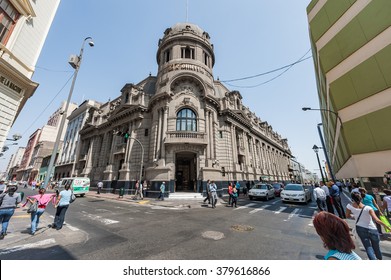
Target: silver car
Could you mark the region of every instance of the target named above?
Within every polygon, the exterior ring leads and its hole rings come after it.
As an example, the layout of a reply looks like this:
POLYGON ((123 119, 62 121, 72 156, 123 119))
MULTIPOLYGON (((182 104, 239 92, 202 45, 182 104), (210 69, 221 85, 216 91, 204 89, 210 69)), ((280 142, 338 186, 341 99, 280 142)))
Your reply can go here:
POLYGON ((269 200, 269 198, 273 198, 275 197, 274 188, 270 184, 266 184, 261 183, 254 185, 250 190, 248 196, 249 194, 249 199, 251 200, 254 198, 264 198, 265 200, 269 200))
POLYGON ((301 184, 287 184, 284 189, 281 193, 280 195, 283 202, 299 202, 307 204, 311 199, 311 195, 310 191, 301 184))

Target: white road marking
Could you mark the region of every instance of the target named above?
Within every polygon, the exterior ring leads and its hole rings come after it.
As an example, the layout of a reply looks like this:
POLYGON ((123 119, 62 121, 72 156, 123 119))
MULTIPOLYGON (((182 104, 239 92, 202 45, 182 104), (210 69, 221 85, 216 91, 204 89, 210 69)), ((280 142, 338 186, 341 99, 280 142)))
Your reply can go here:
POLYGON ((70 225, 71 224, 67 224, 67 228, 68 228, 73 231, 79 231, 79 229, 70 225))
POLYGON ((106 225, 115 224, 115 223, 119 223, 119 221, 103 218, 101 216, 90 214, 84 211, 82 211, 85 215, 86 216, 91 219, 95 221, 97 221, 101 222, 106 225))
POLYGON ((249 203, 249 204, 242 206, 239 207, 234 209, 234 210, 245 209, 258 204, 254 203, 249 203))
POLYGON ((103 219, 102 222, 107 225, 112 224, 119 223, 119 221, 108 219, 103 219))
POLYGON ((110 210, 104 209, 96 209, 97 212, 112 212, 110 210))
POLYGON ((264 209, 269 207, 272 205, 265 205, 261 207, 253 210, 248 213, 251 214, 264 210, 264 209))
POLYGON ((55 239, 54 238, 50 238, 45 240, 39 241, 35 243, 24 244, 24 245, 13 247, 11 248, 0 252, 0 255, 3 255, 15 252, 24 250, 26 249, 37 248, 48 245, 56 243, 55 239))
POLYGON ((278 214, 285 210, 286 209, 288 208, 286 207, 280 207, 280 209, 274 212, 274 214, 278 214))
POLYGON ((296 216, 300 215, 298 213, 302 210, 298 208, 297 208, 295 209, 294 209, 290 215, 289 215, 287 219, 286 219, 283 221, 288 221, 295 216, 296 216))

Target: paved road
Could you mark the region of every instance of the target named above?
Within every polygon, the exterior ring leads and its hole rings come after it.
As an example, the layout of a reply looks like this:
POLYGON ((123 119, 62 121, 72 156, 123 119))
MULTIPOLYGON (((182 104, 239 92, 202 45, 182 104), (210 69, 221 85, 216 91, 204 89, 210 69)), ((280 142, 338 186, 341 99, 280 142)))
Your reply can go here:
MULTIPOLYGON (((312 218, 316 211, 316 206, 314 202, 307 205, 285 204, 278 198, 267 201, 251 201, 245 198, 239 199, 238 208, 227 207, 222 201, 215 210, 199 201, 173 201, 167 200, 163 202, 145 201, 134 203, 127 199, 120 201, 109 195, 91 195, 77 199, 69 208, 66 218, 66 224, 60 232, 46 227, 53 221, 54 209, 50 206, 44 215, 38 234, 32 236, 28 235, 29 218, 24 209, 19 209, 11 221, 10 233, 0 244, 0 259, 141 259, 229 259, 306 260, 321 259, 325 253, 321 242, 312 225, 312 218)), ((389 241, 381 241, 385 259, 391 259, 391 246, 389 241)), ((358 246, 357 252, 361 257, 366 258, 365 251, 358 246)), ((356 245, 360 245, 359 239, 356 245)))

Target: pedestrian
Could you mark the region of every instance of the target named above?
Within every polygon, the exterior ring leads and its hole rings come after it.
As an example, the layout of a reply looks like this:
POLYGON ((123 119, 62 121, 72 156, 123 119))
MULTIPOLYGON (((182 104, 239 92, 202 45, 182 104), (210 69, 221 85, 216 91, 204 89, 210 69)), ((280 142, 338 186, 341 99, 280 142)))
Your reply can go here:
POLYGON ((136 197, 137 199, 141 198, 139 199, 143 200, 143 187, 142 183, 139 182, 139 180, 137 180, 135 185, 136 191, 136 197))
POLYGON ((103 182, 101 181, 99 181, 97 185, 97 194, 100 194, 103 187, 103 182))
POLYGON ((330 195, 329 188, 325 185, 323 181, 320 181, 320 188, 325 192, 326 196, 326 201, 327 211, 330 213, 334 214, 334 208, 333 210, 332 200, 330 195))
POLYGON ((213 182, 215 181, 211 181, 210 186, 209 184, 210 193, 210 197, 212 205, 212 208, 216 208, 217 196, 217 187, 215 183, 213 182))
POLYGON ((148 188, 148 184, 147 180, 144 180, 143 185, 143 196, 146 197, 146 192, 148 188))
POLYGON ((231 207, 233 206, 232 201, 233 203, 233 186, 231 185, 234 185, 230 182, 228 186, 228 191, 229 197, 228 206, 231 207))
POLYGON ((326 195, 325 191, 321 188, 320 187, 320 186, 316 184, 316 186, 314 190, 313 191, 314 198, 316 202, 319 209, 319 211, 326 211, 327 206, 326 205, 326 195))
MULTIPOLYGON (((359 190, 360 193, 362 198, 362 203, 367 206, 369 206, 372 208, 376 215, 379 220, 380 218, 380 216, 384 214, 381 211, 381 209, 376 202, 375 198, 367 193, 366 189, 361 187, 359 190)), ((378 232, 380 235, 381 236, 383 234, 381 225, 376 223, 376 225, 378 232)))
POLYGON ((351 193, 355 192, 359 193, 359 187, 357 183, 355 182, 353 182, 352 187, 351 193))
POLYGON ((246 196, 247 196, 247 194, 250 188, 250 181, 248 181, 247 180, 246 185, 243 189, 243 195, 246 196))
POLYGON ((160 187, 160 193, 158 198, 156 199, 159 200, 164 200, 165 186, 165 182, 162 182, 161 186, 160 187))
POLYGON ((206 197, 203 202, 204 202, 205 204, 208 199, 208 204, 211 204, 210 191, 209 186, 210 188, 210 180, 208 179, 206 183, 206 197))
POLYGON ((65 215, 67 211, 69 206, 72 193, 70 189, 70 184, 65 184, 65 189, 60 192, 57 197, 55 205, 56 211, 55 215, 54 222, 52 225, 52 229, 60 230, 62 227, 65 219, 65 215))
POLYGON ((373 221, 391 230, 391 228, 386 225, 380 220, 377 217, 375 213, 371 207, 367 206, 362 203, 362 197, 360 193, 353 192, 355 193, 351 193, 352 203, 347 205, 347 209, 346 213, 348 218, 355 219, 356 223, 356 231, 366 251, 368 258, 372 260, 382 259, 382 253, 380 249, 380 238, 376 227, 373 221))
POLYGON ((233 186, 232 193, 232 206, 233 208, 235 204, 235 208, 237 208, 237 199, 238 195, 236 187, 237 186, 233 186))
POLYGON ((391 221, 391 191, 387 189, 384 189, 383 191, 386 195, 383 197, 382 210, 386 215, 389 221, 391 221))
POLYGON ((346 219, 345 213, 342 205, 341 200, 340 194, 341 194, 339 187, 333 182, 335 181, 330 180, 329 182, 330 190, 329 188, 330 194, 330 195, 332 198, 332 202, 337 212, 339 217, 343 219, 346 219))
POLYGON ((0 235, 0 240, 4 238, 6 234, 7 236, 7 227, 8 229, 9 222, 15 211, 16 206, 17 206, 21 201, 20 195, 16 193, 17 189, 18 189, 17 185, 13 184, 8 184, 3 192, 0 196, 2 200, 2 202, 0 208, 0 220, 2 224, 2 229, 0 235))
POLYGON ((4 192, 6 188, 5 181, 4 180, 0 180, 0 193, 3 193, 4 192))
POLYGON ((235 185, 236 187, 237 192, 237 196, 239 199, 240 191, 240 186, 241 188, 240 183, 238 180, 235 185))
POLYGON ((350 194, 351 190, 352 192, 352 185, 349 179, 346 181, 346 185, 350 194))
POLYGON ((49 194, 45 194, 46 189, 44 188, 40 188, 39 190, 39 194, 33 196, 29 196, 26 198, 26 202, 24 203, 23 208, 29 201, 32 205, 36 200, 38 204, 36 212, 31 212, 31 229, 30 234, 33 236, 38 228, 39 222, 41 216, 45 211, 46 208, 50 201, 54 206, 55 204, 55 199, 56 195, 55 193, 49 194))
POLYGON ((31 184, 32 188, 32 190, 35 190, 37 182, 34 180, 33 180, 31 184))
POLYGON ((315 228, 317 233, 320 237, 323 242, 323 247, 329 251, 327 253, 324 258, 326 260, 362 260, 353 250, 355 246, 354 242, 350 234, 350 230, 348 224, 342 219, 328 212, 322 211, 317 214, 313 220, 313 224, 315 228))

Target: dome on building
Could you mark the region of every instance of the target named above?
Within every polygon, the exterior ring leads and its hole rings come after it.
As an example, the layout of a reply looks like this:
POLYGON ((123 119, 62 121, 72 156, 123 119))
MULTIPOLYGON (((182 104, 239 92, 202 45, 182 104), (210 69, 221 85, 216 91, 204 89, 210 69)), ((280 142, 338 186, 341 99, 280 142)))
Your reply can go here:
POLYGON ((171 36, 184 33, 185 32, 193 33, 195 35, 202 37, 206 37, 206 39, 209 39, 209 34, 199 27, 198 25, 190 23, 176 23, 176 24, 171 27, 172 28, 167 28, 164 33, 166 38, 166 36, 171 36))

